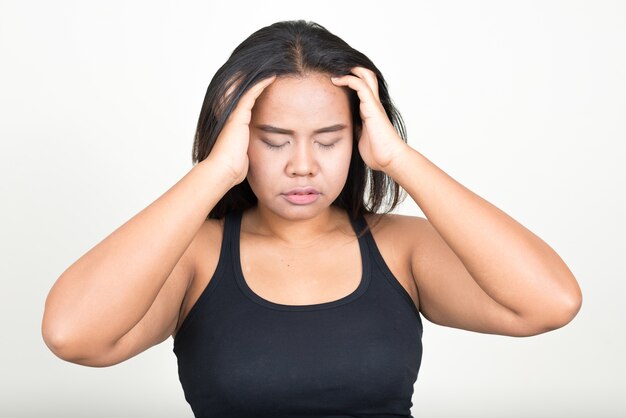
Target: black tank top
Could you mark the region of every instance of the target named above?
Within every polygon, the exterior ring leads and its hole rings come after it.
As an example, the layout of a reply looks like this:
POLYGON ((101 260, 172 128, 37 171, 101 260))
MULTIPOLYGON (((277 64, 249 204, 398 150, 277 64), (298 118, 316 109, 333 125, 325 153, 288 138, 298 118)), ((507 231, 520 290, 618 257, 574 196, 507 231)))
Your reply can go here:
MULTIPOLYGON (((412 396, 422 357, 422 324, 420 316, 411 298, 386 265, 369 230, 358 238, 362 264, 362 277, 358 288, 348 295, 334 301, 310 305, 283 305, 263 299, 248 287, 241 270, 239 242, 242 212, 238 211, 226 215, 220 257, 214 275, 175 335, 173 349, 177 358, 179 378, 187 401, 197 418, 228 417, 411 417, 412 396)), ((351 223, 357 237, 366 225, 365 218, 361 217, 351 223)))

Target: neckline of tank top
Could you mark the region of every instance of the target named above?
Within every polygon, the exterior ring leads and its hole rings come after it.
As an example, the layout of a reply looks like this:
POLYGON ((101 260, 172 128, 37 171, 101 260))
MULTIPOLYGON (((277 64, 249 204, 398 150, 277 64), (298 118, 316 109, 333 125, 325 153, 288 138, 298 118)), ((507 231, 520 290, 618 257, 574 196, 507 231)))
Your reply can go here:
MULTIPOLYGON (((253 302, 264 307, 275 310, 286 311, 314 311, 328 309, 342 306, 359 298, 365 293, 369 286, 371 279, 371 267, 369 247, 366 237, 371 231, 367 231, 358 238, 361 262, 361 276, 359 284, 355 290, 348 294, 336 300, 314 304, 300 305, 292 305, 277 303, 263 298, 257 294, 250 288, 245 280, 241 264, 240 245, 241 222, 243 213, 240 209, 239 211, 228 213, 230 229, 232 262, 235 275, 235 280, 238 286, 244 295, 253 302)), ((358 232, 362 231, 366 224, 362 215, 357 221, 350 220, 356 236, 358 232)))

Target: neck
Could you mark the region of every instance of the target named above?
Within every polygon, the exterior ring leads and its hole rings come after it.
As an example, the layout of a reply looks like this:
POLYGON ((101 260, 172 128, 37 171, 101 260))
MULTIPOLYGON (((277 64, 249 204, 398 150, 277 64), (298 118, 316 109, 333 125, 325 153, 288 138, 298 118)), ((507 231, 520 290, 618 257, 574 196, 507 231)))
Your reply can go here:
POLYGON ((248 222, 248 231, 260 235, 264 236, 282 245, 294 248, 305 248, 314 245, 333 232, 337 231, 342 225, 341 220, 342 210, 334 207, 330 207, 311 218, 294 220, 285 218, 265 207, 258 205, 246 211, 248 222))

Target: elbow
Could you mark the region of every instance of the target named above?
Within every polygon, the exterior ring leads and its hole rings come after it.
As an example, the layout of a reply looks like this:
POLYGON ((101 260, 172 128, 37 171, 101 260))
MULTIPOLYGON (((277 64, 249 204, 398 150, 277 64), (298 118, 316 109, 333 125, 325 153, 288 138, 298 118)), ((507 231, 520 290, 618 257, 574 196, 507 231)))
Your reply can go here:
POLYGON ((582 306, 583 299, 581 290, 576 284, 572 289, 565 292, 561 292, 543 305, 540 311, 534 313, 533 316, 525 321, 527 325, 524 332, 518 336, 532 336, 556 330, 563 327, 568 324, 576 317, 582 306))
POLYGON ((582 305, 582 295, 574 296, 555 304, 550 312, 546 314, 546 320, 540 333, 552 331, 563 327, 571 322, 579 312, 582 305))
POLYGON ((80 365, 99 368, 112 366, 116 363, 107 362, 96 356, 90 354, 85 350, 83 345, 80 345, 62 337, 62 336, 53 334, 49 335, 42 331, 43 338, 46 345, 54 355, 62 360, 72 363, 80 365))
POLYGON ((552 310, 551 314, 553 321, 551 330, 560 328, 571 322, 581 309, 583 300, 582 292, 576 280, 573 276, 570 276, 569 284, 568 288, 561 291, 551 304, 552 310))
POLYGON ((56 356, 61 359, 70 362, 74 362, 75 358, 69 347, 67 341, 61 334, 55 333, 51 331, 44 327, 42 327, 42 334, 43 340, 46 345, 51 352, 56 356))
POLYGON ((97 340, 94 335, 86 335, 82 332, 77 331, 68 318, 72 316, 57 308, 63 304, 52 297, 52 290, 45 302, 44 312, 42 317, 40 330, 43 341, 49 350, 58 358, 65 361, 76 364, 94 367, 104 367, 109 365, 102 362, 102 358, 103 348, 108 348, 108 346, 97 340))
POLYGON ((41 331, 43 340, 47 347, 54 355, 63 360, 74 363, 78 363, 82 359, 84 359, 84 355, 79 354, 78 344, 66 333, 57 329, 52 328, 51 326, 46 324, 44 320, 41 331))
POLYGON ((77 358, 75 344, 72 343, 71 333, 68 331, 68 327, 54 315, 54 311, 49 308, 49 303, 47 299, 41 324, 41 333, 43 341, 48 348, 54 355, 63 360, 70 362, 74 362, 77 358))
POLYGON ((41 332, 42 337, 45 344, 54 355, 62 360, 76 364, 93 367, 107 367, 112 365, 101 360, 101 356, 95 354, 102 351, 93 349, 93 345, 72 336, 72 334, 46 324, 45 319, 42 323, 41 332))

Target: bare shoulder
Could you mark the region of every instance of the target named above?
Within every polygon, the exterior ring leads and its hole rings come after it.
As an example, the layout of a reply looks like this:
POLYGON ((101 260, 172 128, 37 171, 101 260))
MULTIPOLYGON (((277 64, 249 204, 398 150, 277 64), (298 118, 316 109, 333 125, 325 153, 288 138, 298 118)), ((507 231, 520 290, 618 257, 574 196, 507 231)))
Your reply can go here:
POLYGON ((387 237, 393 237, 402 245, 409 249, 414 247, 420 238, 424 238, 424 235, 428 233, 428 229, 433 228, 425 217, 397 214, 375 214, 373 213, 364 215, 364 216, 374 236, 387 237))
POLYGON ((380 253, 391 272, 404 288, 412 299, 417 309, 420 310, 420 298, 416 279, 413 273, 416 248, 421 247, 420 238, 427 234, 428 222, 424 217, 395 214, 366 214, 364 217, 370 228, 372 236, 380 253))
POLYGON ((444 260, 449 266, 454 265, 459 268, 460 261, 428 219, 420 216, 414 216, 395 214, 373 214, 365 217, 372 230, 374 237, 380 236, 382 242, 387 241, 397 250, 401 250, 411 268, 414 279, 418 285, 425 280, 423 273, 425 269, 432 270, 444 260))

